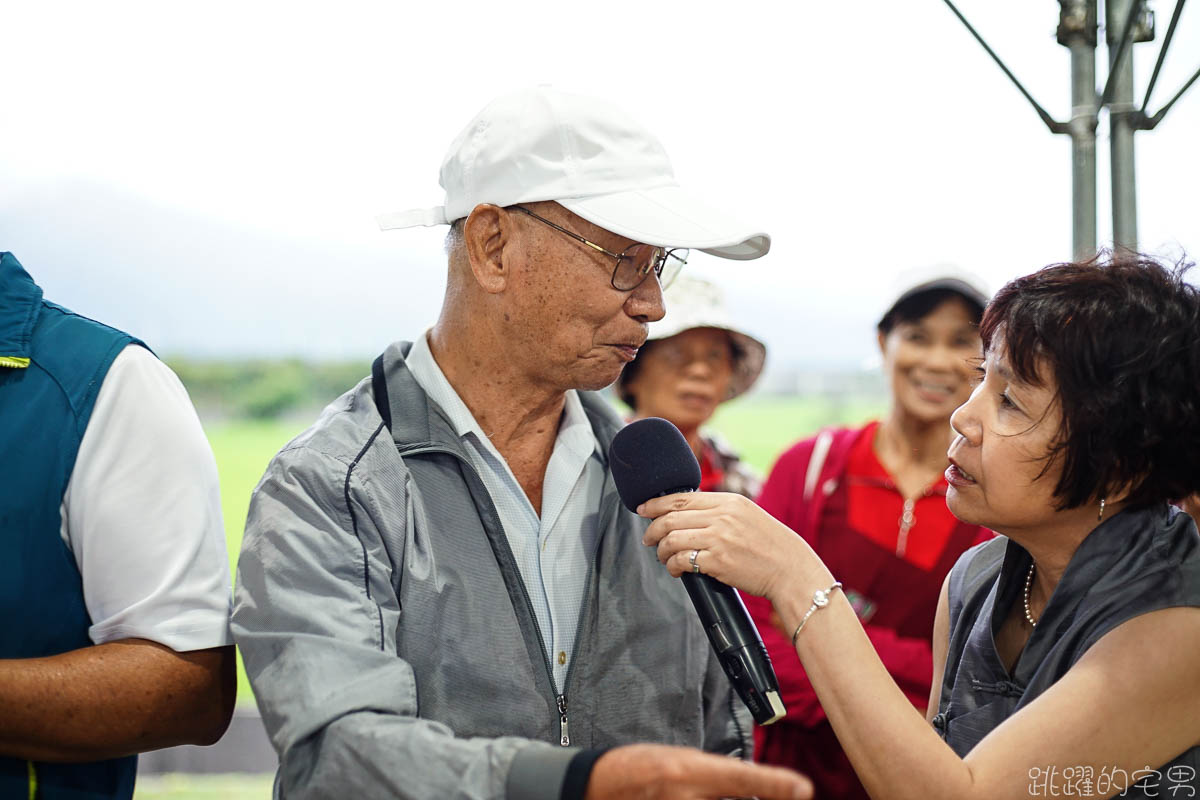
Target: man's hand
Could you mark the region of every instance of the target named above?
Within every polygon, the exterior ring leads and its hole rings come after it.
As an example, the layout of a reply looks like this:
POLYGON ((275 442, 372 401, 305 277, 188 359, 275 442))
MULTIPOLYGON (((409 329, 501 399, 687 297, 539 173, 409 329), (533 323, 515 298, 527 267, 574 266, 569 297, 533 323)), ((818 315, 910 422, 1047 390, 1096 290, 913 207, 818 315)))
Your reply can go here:
POLYGON ((649 800, 716 800, 729 797, 756 797, 762 800, 805 800, 812 797, 812 784, 800 774, 781 768, 752 764, 729 757, 715 755, 689 748, 650 744, 638 744, 616 748, 606 753, 595 762, 589 782, 585 800, 627 800, 634 798, 649 800))

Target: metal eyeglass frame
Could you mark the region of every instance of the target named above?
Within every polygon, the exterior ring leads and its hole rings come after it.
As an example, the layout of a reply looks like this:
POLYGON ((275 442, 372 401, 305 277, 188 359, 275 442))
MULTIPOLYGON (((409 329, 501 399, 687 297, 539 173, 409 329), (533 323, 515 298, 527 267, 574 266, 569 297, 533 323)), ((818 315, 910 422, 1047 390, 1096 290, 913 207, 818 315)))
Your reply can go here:
POLYGON ((650 271, 640 272, 640 278, 633 286, 625 287, 617 285, 616 279, 622 260, 633 260, 626 252, 634 247, 647 246, 639 243, 632 245, 620 253, 615 253, 519 205, 514 205, 509 209, 519 211, 541 222, 591 248, 616 260, 616 264, 610 280, 611 286, 619 291, 632 291, 638 288, 653 271, 661 286, 664 290, 678 274, 678 270, 667 278, 666 284, 661 280, 668 258, 674 258, 680 262, 680 270, 686 263, 688 248, 667 248, 652 246, 659 252, 650 265, 650 271))

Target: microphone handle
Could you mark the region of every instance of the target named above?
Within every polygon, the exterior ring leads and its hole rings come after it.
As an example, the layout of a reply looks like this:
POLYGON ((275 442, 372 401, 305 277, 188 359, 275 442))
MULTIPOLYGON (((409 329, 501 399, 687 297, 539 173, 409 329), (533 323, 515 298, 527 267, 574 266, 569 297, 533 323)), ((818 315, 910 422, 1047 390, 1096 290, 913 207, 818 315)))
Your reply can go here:
POLYGON ((758 724, 763 725, 773 723, 786 714, 779 692, 778 682, 765 646, 738 593, 731 587, 707 575, 684 573, 682 579, 712 646, 728 678, 758 724))

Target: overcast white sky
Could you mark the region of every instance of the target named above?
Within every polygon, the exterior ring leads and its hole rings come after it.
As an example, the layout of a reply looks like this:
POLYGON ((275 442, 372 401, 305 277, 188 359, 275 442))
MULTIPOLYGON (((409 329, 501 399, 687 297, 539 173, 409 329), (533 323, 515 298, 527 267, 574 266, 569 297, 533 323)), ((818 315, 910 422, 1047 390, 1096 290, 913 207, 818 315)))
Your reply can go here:
MULTIPOLYGON (((54 299, 147 337, 160 352, 371 355, 392 339, 411 337, 435 318, 443 282, 442 229, 379 233, 372 217, 382 211, 439 204, 438 165, 452 137, 494 94, 539 82, 604 96, 628 109, 661 137, 682 182, 774 235, 773 251, 759 262, 735 263, 697 256, 693 268, 725 285, 742 320, 769 341, 776 363, 856 363, 871 354, 873 321, 898 270, 940 262, 955 262, 998 284, 1071 253, 1069 141, 1051 134, 940 0, 841 2, 653 2, 355 3, 59 3, 0 1, 0 249, 12 250, 54 299)), ((1144 250, 1200 253, 1200 87, 1184 97, 1155 132, 1138 134, 1139 234, 1144 250)), ((1059 5, 1051 0, 962 0, 960 6, 1053 115, 1069 117, 1069 60, 1053 37, 1059 5)), ((1150 107, 1156 110, 1200 63, 1200 10, 1187 8, 1150 107)), ((1106 117, 1100 126, 1100 237, 1109 239, 1106 117)), ((1134 50, 1139 100, 1157 52, 1158 42, 1134 50)), ((1175 3, 1157 0, 1159 43, 1175 3)))

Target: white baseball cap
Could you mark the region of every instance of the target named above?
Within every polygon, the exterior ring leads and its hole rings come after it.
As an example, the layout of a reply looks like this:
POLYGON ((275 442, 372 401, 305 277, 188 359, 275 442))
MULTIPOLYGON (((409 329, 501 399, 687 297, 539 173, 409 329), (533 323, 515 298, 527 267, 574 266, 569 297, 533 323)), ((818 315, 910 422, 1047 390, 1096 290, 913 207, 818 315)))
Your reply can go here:
POLYGON ((655 246, 697 249, 724 258, 748 261, 768 253, 771 237, 759 229, 742 224, 696 198, 677 184, 669 159, 657 139, 625 113, 603 101, 542 86, 501 96, 483 109, 453 141, 440 169, 440 184, 445 190, 445 203, 440 206, 381 215, 377 219, 382 230, 448 224, 467 215, 480 203, 504 207, 526 202, 555 201, 582 218, 617 235, 655 246))
POLYGON ((881 326, 900 304, 915 296, 937 290, 948 290, 956 293, 981 310, 987 306, 991 296, 985 281, 977 275, 951 264, 938 264, 901 271, 894 277, 888 300, 876 318, 881 326))

